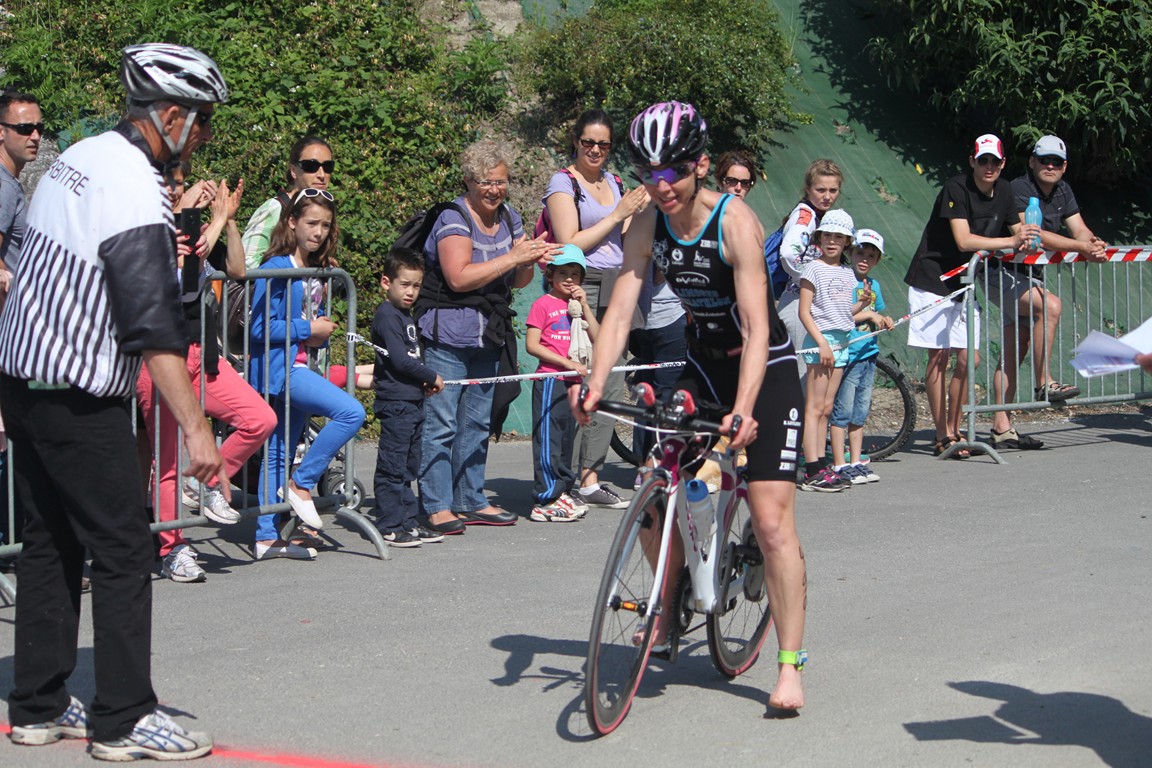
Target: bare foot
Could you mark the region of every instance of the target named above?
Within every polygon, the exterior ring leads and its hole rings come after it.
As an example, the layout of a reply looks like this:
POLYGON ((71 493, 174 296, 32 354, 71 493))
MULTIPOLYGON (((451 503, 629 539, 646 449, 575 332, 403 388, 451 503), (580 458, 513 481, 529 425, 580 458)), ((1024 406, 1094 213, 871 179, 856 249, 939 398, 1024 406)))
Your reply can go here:
POLYGON ((804 697, 801 673, 792 664, 779 664, 779 670, 777 684, 768 701, 770 707, 779 710, 794 711, 804 707, 804 697))

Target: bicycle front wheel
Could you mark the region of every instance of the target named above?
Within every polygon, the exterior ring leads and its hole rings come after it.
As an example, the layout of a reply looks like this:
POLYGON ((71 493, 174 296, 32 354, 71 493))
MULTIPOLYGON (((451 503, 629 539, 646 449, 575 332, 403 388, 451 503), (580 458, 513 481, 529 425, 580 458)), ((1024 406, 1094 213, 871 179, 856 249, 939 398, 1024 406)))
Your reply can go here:
POLYGON ((726 517, 725 528, 727 540, 718 565, 721 575, 720 605, 707 618, 707 639, 713 663, 723 675, 733 678, 743 673, 756 662, 771 623, 771 616, 764 574, 764 561, 753 531, 746 498, 742 496, 734 500, 726 517))
POLYGON ((873 459, 883 459, 899 451, 910 439, 915 429, 916 421, 916 403, 911 383, 902 370, 892 360, 877 356, 875 377, 873 386, 871 407, 864 427, 863 452, 873 459))
POLYGON ((648 660, 656 617, 648 605, 655 594, 653 564, 659 544, 659 525, 667 505, 667 481, 653 472, 635 495, 624 515, 613 542, 599 589, 592 624, 585 670, 585 704, 589 723, 596 733, 604 735, 615 729, 626 716, 648 660))

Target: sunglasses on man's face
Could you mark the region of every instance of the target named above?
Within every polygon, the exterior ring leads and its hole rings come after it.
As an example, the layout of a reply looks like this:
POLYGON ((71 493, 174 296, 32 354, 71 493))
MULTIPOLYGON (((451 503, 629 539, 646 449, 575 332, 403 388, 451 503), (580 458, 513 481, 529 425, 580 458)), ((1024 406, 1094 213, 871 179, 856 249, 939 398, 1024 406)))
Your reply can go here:
POLYGON ((976 164, 984 166, 999 166, 1002 162, 1002 160, 990 154, 985 154, 976 158, 976 164))
POLYGON ((1061 167, 1065 164, 1065 160, 1055 155, 1046 155, 1044 156, 1036 156, 1036 159, 1039 164, 1043 166, 1061 167))
POLYGON ((696 162, 690 162, 655 170, 646 167, 636 166, 633 174, 641 183, 656 186, 661 180, 669 184, 674 184, 692 174, 696 167, 696 162))
POLYGON ((724 176, 721 181, 725 187, 733 187, 738 185, 746 190, 750 189, 754 184, 754 179, 750 178, 744 179, 728 176, 724 176))
POLYGON ((335 166, 334 160, 321 161, 313 159, 300 159, 296 164, 300 169, 306 173, 317 173, 322 167, 326 174, 333 173, 335 166))
POLYGON ((14 124, 0 121, 0 125, 11 129, 21 136, 31 136, 35 131, 43 136, 45 129, 45 125, 43 122, 31 123, 22 123, 14 124))

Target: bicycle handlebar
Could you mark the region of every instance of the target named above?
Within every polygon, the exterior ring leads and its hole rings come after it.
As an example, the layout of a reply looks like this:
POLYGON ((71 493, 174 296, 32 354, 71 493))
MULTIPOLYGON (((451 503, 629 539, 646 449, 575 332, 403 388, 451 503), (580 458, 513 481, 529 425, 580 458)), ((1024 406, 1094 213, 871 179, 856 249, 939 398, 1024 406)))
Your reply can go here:
MULTIPOLYGON (((610 414, 630 417, 641 423, 650 424, 660 429, 715 433, 721 434, 721 424, 688 414, 671 407, 659 405, 646 407, 615 401, 600 401, 597 408, 610 414)), ((733 421, 732 435, 739 431, 740 418, 738 415, 733 421)))

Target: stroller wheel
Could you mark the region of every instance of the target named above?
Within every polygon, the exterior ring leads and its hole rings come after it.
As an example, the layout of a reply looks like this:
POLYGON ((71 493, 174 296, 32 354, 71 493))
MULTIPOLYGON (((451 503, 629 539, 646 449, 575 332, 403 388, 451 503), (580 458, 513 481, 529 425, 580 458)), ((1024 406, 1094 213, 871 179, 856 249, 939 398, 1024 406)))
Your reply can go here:
POLYGON ((344 506, 355 511, 360 509, 364 502, 365 496, 365 490, 363 484, 358 480, 353 478, 351 488, 346 491, 344 472, 343 468, 334 468, 326 471, 322 477, 319 486, 320 495, 325 496, 347 494, 348 498, 344 506))

